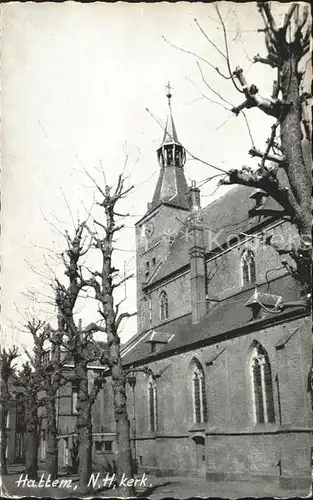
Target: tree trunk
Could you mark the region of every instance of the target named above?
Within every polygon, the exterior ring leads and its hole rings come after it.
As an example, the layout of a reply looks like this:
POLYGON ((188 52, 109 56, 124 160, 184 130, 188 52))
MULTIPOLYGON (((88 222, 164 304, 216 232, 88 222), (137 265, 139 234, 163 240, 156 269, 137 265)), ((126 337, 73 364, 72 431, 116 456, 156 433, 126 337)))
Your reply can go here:
POLYGON ((48 399, 46 404, 47 428, 47 441, 46 462, 45 467, 47 474, 51 474, 51 479, 53 480, 57 477, 58 469, 58 446, 57 433, 56 410, 56 396, 53 392, 53 394, 47 394, 48 399))
POLYGON ((296 217, 296 221, 300 235, 311 234, 311 221, 310 214, 311 192, 311 178, 305 165, 303 156, 302 145, 302 140, 303 136, 301 128, 302 112, 299 91, 299 76, 297 70, 297 63, 295 54, 291 54, 289 58, 284 63, 281 72, 282 93, 286 101, 287 111, 282 117, 281 122, 281 134, 282 150, 287 161, 286 172, 293 193, 300 207, 296 217))
POLYGON ((79 449, 79 464, 78 469, 80 480, 80 492, 83 493, 87 492, 87 487, 92 471, 92 431, 91 408, 89 401, 88 390, 87 362, 81 362, 76 365, 76 372, 79 383, 77 411, 77 425, 79 449))
POLYGON ((305 164, 303 155, 302 144, 303 135, 301 127, 302 113, 301 103, 299 91, 299 75, 297 69, 297 56, 291 53, 284 63, 280 71, 281 75, 282 94, 285 100, 287 108, 286 112, 282 117, 280 121, 282 150, 287 161, 285 169, 291 189, 297 202, 297 207, 295 207, 295 224, 298 230, 300 238, 300 252, 294 257, 297 263, 299 279, 304 284, 307 291, 310 289, 311 257, 311 177, 305 164))
POLYGON ((26 472, 30 479, 38 479, 38 422, 39 424, 38 414, 36 402, 31 398, 26 401, 26 472))
POLYGON ((1 461, 1 467, 0 474, 2 475, 6 475, 8 474, 7 465, 6 453, 7 443, 7 421, 8 409, 6 408, 2 408, 1 411, 1 445, 0 443, 1 451, 0 459, 1 461))
MULTIPOLYGON (((130 424, 127 413, 126 398, 126 382, 121 360, 119 343, 116 338, 111 345, 111 354, 110 358, 115 361, 112 367, 112 384, 114 400, 114 413, 116 425, 118 458, 117 461, 117 477, 119 485, 123 475, 128 479, 133 479, 133 470, 130 437, 130 424)), ((133 496, 135 492, 134 486, 127 486, 124 492, 128 496, 133 496)))

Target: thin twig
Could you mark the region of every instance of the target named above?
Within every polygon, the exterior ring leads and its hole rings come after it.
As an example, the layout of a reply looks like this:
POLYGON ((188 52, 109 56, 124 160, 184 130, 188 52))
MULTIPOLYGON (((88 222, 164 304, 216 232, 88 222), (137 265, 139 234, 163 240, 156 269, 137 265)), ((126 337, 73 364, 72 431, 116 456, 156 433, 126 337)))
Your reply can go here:
POLYGON ((196 24, 201 32, 205 37, 208 42, 214 47, 223 58, 227 61, 227 57, 226 56, 218 47, 208 36, 206 33, 200 25, 197 19, 195 18, 194 20, 196 24))
POLYGON ((253 147, 255 148, 255 144, 253 138, 250 126, 248 120, 248 119, 244 111, 242 109, 241 112, 245 120, 247 127, 248 131, 251 141, 253 147))
POLYGON ((231 67, 230 60, 228 45, 226 29, 225 24, 220 13, 219 9, 217 4, 214 4, 216 10, 223 28, 224 41, 225 45, 226 55, 226 60, 229 73, 231 79, 234 86, 240 93, 245 93, 238 86, 235 81, 231 67))
POLYGON ((219 69, 206 59, 200 56, 194 52, 180 47, 172 43, 168 40, 166 38, 163 34, 162 37, 164 40, 164 41, 177 50, 179 50, 185 53, 192 55, 198 59, 204 62, 210 66, 213 69, 222 77, 228 80, 229 78, 222 74, 219 69))
MULTIPOLYGON (((185 148, 184 148, 185 150, 193 159, 198 161, 208 166, 226 174, 228 174, 228 172, 221 168, 207 162, 194 155, 189 151, 185 148)), ((147 111, 150 115, 158 124, 162 129, 163 131, 164 129, 162 125, 158 119, 154 116, 148 108, 146 108, 147 111)))
POLYGON ((214 89, 209 85, 205 78, 201 67, 199 62, 197 60, 197 65, 201 75, 203 81, 208 88, 223 101, 233 107, 232 103, 231 103, 224 98, 214 89))
POLYGON ((218 105, 224 108, 225 110, 230 111, 231 111, 231 108, 228 108, 225 106, 220 102, 214 100, 210 98, 206 95, 203 93, 201 91, 197 85, 188 77, 185 78, 192 83, 198 90, 202 97, 211 102, 214 104, 218 105))

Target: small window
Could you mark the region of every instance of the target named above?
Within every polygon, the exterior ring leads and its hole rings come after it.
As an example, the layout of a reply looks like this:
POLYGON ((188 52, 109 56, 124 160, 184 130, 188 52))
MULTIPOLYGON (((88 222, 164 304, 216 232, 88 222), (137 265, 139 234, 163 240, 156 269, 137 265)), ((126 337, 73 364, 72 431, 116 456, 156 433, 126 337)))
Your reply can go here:
POLYGON ((196 360, 195 360, 192 367, 192 379, 193 401, 193 415, 195 423, 203 423, 207 421, 207 412, 206 391, 205 382, 204 371, 200 363, 196 360))
POLYGON ((108 452, 112 452, 112 441, 105 441, 104 443, 105 447, 105 451, 108 452))
POLYGON ((272 383, 271 368, 267 354, 260 344, 257 344, 252 353, 251 362, 252 393, 253 403, 253 411, 255 423, 275 423, 275 415, 272 383))
POLYGON ((149 378, 148 385, 148 393, 149 415, 149 421, 150 431, 155 432, 157 429, 157 392, 156 383, 154 379, 150 376, 149 378))
POLYGON ((42 355, 42 360, 41 358, 42 366, 44 367, 48 367, 48 366, 50 362, 50 350, 46 350, 48 351, 44 351, 42 355))
POLYGON ((241 273, 242 285, 245 286, 256 283, 256 272, 255 259, 254 252, 249 249, 245 249, 241 257, 241 273))
POLYGON ((146 263, 146 268, 145 275, 148 276, 150 272, 150 264, 148 260, 146 263))
POLYGON ((40 443, 40 457, 41 461, 45 461, 46 457, 46 431, 44 428, 41 432, 40 443))
POLYGON ((156 259, 154 256, 152 259, 152 266, 155 267, 156 263, 156 259))
POLYGON ((72 383, 71 394, 72 402, 71 400, 72 405, 71 412, 72 410, 72 414, 77 414, 77 410, 78 394, 78 383, 77 381, 73 381, 72 383))
POLYGON ((140 465, 143 465, 143 456, 141 455, 139 455, 139 461, 140 465))
POLYGON ((97 452, 101 452, 103 448, 103 442, 101 441, 95 441, 95 451, 97 452))
POLYGON ((163 320, 167 319, 169 316, 168 297, 166 292, 164 291, 162 291, 160 295, 160 319, 163 320))

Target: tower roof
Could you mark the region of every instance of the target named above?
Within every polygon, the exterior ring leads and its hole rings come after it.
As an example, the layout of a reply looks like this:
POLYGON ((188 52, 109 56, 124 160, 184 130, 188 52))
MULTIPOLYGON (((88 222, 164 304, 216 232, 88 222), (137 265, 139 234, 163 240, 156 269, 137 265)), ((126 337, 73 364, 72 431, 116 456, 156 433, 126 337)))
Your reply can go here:
POLYGON ((168 81, 167 88, 167 95, 166 95, 168 99, 168 114, 162 142, 160 147, 161 147, 165 144, 176 144, 180 145, 178 138, 176 129, 172 114, 171 103, 171 99, 172 95, 170 91, 171 89, 170 84, 168 81))
POLYGON ((184 166, 186 155, 184 148, 178 139, 171 108, 171 97, 172 97, 170 84, 168 83, 167 88, 168 110, 168 115, 162 142, 157 151, 158 158, 161 169, 158 181, 150 208, 153 208, 163 203, 170 204, 178 208, 189 210, 189 203, 187 195, 188 188, 184 172, 184 166))

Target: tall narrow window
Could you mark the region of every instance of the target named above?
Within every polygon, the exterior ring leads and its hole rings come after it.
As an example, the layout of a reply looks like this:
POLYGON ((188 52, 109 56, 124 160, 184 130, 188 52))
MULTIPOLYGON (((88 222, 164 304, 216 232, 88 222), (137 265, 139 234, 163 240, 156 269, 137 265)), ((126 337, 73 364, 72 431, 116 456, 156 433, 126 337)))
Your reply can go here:
POLYGON ((46 431, 44 428, 41 432, 40 447, 40 457, 41 461, 45 461, 46 457, 46 431))
POLYGON ((155 432, 157 429, 157 391, 156 384, 155 380, 151 377, 150 376, 148 383, 148 393, 149 415, 149 421, 150 431, 155 432))
POLYGON ((193 407, 194 423, 203 423, 207 421, 207 410, 206 393, 204 372, 202 367, 200 363, 195 360, 192 367, 192 379, 193 401, 193 407))
POLYGON ((256 270, 254 253, 252 250, 246 249, 243 253, 241 257, 241 267, 242 281, 242 285, 245 286, 250 284, 254 284, 256 281, 256 270))
POLYGON ((252 389, 253 403, 254 417, 255 423, 275 423, 275 415, 273 393, 271 370, 270 363, 266 352, 259 343, 253 348, 251 363, 252 389))
POLYGON ((164 291, 162 291, 160 295, 160 319, 163 320, 167 319, 169 315, 168 301, 168 297, 166 292, 164 291))

